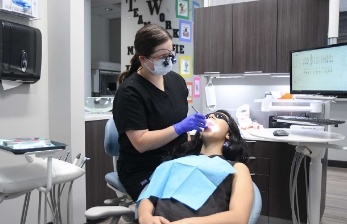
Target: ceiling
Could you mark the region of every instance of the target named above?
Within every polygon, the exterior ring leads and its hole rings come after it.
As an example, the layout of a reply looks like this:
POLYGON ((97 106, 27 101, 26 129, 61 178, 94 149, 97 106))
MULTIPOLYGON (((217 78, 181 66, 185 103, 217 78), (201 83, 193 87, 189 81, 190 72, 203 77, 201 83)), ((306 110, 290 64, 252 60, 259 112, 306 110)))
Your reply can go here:
POLYGON ((107 19, 111 19, 120 18, 121 16, 121 0, 91 0, 91 13, 107 19))

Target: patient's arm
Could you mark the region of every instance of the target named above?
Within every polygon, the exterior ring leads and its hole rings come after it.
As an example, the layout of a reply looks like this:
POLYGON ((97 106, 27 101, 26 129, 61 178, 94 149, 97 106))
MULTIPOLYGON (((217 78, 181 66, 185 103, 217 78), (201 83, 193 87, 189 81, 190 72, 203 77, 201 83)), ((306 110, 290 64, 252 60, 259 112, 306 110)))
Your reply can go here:
POLYGON ((149 199, 142 199, 139 205, 138 210, 139 224, 168 224, 170 223, 168 220, 161 216, 153 216, 154 205, 152 203, 149 199))
POLYGON ((249 219, 252 207, 253 201, 253 185, 249 170, 245 164, 241 163, 236 163, 234 166, 237 172, 235 173, 232 185, 232 189, 231 200, 229 204, 229 211, 222 212, 207 216, 203 217, 198 217, 188 218, 172 222, 172 224, 228 224, 247 224, 249 219))

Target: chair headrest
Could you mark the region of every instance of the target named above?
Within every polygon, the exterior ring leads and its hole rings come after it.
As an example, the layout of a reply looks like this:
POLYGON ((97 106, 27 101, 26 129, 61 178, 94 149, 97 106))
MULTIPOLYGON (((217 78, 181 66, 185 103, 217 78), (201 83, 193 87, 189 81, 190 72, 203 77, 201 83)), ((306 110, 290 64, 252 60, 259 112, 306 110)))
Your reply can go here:
POLYGON ((118 137, 119 137, 117 129, 114 122, 113 118, 112 118, 107 121, 105 128, 105 129, 104 148, 106 153, 109 155, 114 156, 119 156, 119 148, 118 137))

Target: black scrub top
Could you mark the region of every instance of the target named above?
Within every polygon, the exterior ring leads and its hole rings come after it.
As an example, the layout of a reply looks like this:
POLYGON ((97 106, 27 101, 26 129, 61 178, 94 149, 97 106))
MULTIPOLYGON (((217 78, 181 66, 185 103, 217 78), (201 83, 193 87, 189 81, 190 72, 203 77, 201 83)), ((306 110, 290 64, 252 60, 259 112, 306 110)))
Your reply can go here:
POLYGON ((162 156, 167 154, 167 150, 171 150, 174 146, 179 145, 187 141, 187 134, 182 135, 166 145, 157 149, 139 153, 131 143, 125 132, 128 130, 141 130, 148 129, 149 131, 164 129, 183 120, 187 116, 188 110, 188 105, 187 101, 188 91, 185 81, 179 74, 171 71, 164 78, 164 84, 165 92, 159 89, 146 79, 137 74, 133 74, 124 81, 119 87, 116 93, 113 106, 113 116, 119 135, 120 155, 117 161, 117 169, 120 180, 126 189, 128 194, 135 200, 136 200, 141 191, 148 182, 149 178, 155 169, 162 161, 162 156))

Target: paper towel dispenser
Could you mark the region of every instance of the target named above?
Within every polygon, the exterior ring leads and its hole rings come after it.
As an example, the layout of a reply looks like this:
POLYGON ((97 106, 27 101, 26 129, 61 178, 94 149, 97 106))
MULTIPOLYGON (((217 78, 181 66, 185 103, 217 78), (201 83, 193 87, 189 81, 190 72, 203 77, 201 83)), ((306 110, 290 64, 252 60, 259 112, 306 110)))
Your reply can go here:
POLYGON ((42 36, 39 29, 32 27, 0 20, 0 80, 8 80, 26 83, 36 83, 40 78, 41 72, 42 50, 42 36))

